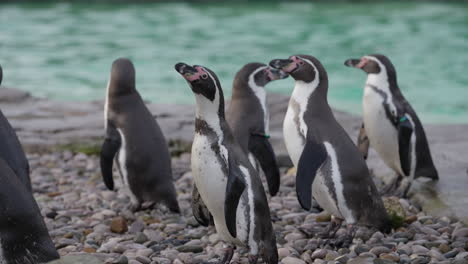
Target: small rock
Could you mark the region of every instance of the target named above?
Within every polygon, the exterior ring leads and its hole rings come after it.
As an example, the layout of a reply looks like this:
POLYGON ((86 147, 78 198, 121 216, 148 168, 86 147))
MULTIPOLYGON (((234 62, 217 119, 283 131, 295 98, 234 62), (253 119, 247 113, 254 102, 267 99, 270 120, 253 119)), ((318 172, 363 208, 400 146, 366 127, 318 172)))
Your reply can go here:
POLYGON ((373 248, 369 251, 372 253, 377 256, 378 256, 383 253, 388 253, 392 251, 388 248, 383 246, 378 246, 373 248))
POLYGON ((455 229, 453 233, 452 234, 452 239, 456 240, 458 238, 463 238, 468 237, 468 228, 458 228, 460 229, 455 229))
POLYGON ((347 264, 373 264, 373 258, 369 257, 361 256, 359 256, 349 261, 348 262, 347 264))
POLYGON ((137 233, 134 239, 134 241, 135 243, 142 244, 146 242, 147 240, 148 242, 148 238, 144 233, 140 232, 138 233, 137 233))
POLYGON ((412 216, 407 216, 405 219, 405 223, 410 224, 416 221, 417 221, 417 216, 415 215, 410 215, 412 216))
POLYGON ((151 262, 151 261, 148 257, 144 256, 138 256, 137 255, 136 260, 143 264, 150 264, 151 262))
POLYGON ((431 257, 425 256, 421 256, 417 257, 411 260, 411 264, 425 264, 429 263, 431 259, 429 258, 431 257))
POLYGON ((412 249, 413 254, 424 254, 428 252, 430 250, 425 247, 418 245, 414 245, 413 244, 412 249))
POLYGON ((447 244, 443 243, 441 244, 440 244, 438 248, 440 251, 440 252, 444 254, 450 251, 451 249, 447 244))
POLYGON ((83 250, 83 252, 90 253, 95 253, 96 251, 96 249, 91 247, 84 247, 83 250))
POLYGON ((360 244, 356 246, 355 245, 354 251, 357 255, 361 255, 360 254, 365 252, 369 252, 370 248, 368 245, 364 244, 360 244))
POLYGON ((289 256, 285 258, 280 261, 284 264, 306 264, 306 262, 300 259, 293 257, 289 257, 289 256))
POLYGON ((400 258, 398 254, 394 253, 384 253, 380 255, 380 258, 383 259, 389 260, 395 262, 399 262, 400 260, 400 258))
POLYGON ((324 249, 318 249, 314 251, 311 256, 312 260, 317 259, 324 259, 328 252, 328 250, 324 249))
POLYGON ((460 251, 459 249, 454 249, 444 254, 444 257, 450 259, 450 258, 454 258, 460 251))
POLYGON ((198 253, 203 252, 203 247, 199 245, 183 245, 178 247, 177 246, 177 251, 182 252, 189 252, 198 253))
POLYGON ((325 260, 329 261, 334 260, 340 255, 337 252, 333 251, 330 250, 330 252, 329 250, 325 257, 325 260))
POLYGON ((336 258, 335 257, 335 261, 336 261, 342 264, 346 264, 349 259, 349 257, 345 255, 341 256, 340 256, 336 258))
POLYGON ((282 259, 290 255, 290 251, 286 248, 280 248, 279 247, 278 252, 279 259, 282 259))
POLYGON ((135 233, 142 232, 145 227, 145 223, 139 219, 138 219, 131 224, 129 228, 129 233, 135 233))
POLYGON ((128 229, 127 223, 125 219, 122 217, 116 217, 112 219, 112 220, 110 228, 112 232, 121 234, 126 232, 128 229))
POLYGON ((467 260, 468 263, 468 252, 461 252, 454 258, 457 260, 467 260))
POLYGON ((318 215, 317 214, 316 221, 317 222, 330 222, 331 220, 331 215, 327 213, 324 211, 322 212, 318 215))
POLYGON ((111 263, 116 264, 127 264, 128 262, 128 258, 126 256, 122 255, 111 263))

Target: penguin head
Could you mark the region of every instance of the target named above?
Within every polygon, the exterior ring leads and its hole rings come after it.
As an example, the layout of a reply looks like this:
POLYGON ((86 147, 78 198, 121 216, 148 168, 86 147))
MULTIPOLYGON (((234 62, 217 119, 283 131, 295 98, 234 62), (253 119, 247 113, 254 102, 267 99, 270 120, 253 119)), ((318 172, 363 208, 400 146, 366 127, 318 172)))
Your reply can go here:
POLYGON ((129 59, 125 58, 119 58, 114 61, 112 65, 109 83, 109 94, 118 96, 121 95, 125 95, 131 93, 135 91, 135 69, 133 63, 129 59))
POLYGON ((360 69, 369 74, 378 74, 383 71, 390 72, 395 72, 394 66, 391 62, 385 55, 377 54, 372 54, 370 55, 366 55, 359 59, 349 59, 344 62, 344 66, 352 67, 360 69))
POLYGON ((217 92, 220 92, 220 84, 218 79, 215 73, 209 69, 205 67, 197 65, 190 66, 184 63, 177 63, 175 66, 175 70, 188 82, 192 90, 195 94, 200 95, 204 97, 213 102, 215 100, 217 92))
POLYGON ((302 81, 306 83, 310 83, 315 81, 318 77, 319 81, 327 79, 327 75, 325 70, 323 66, 319 60, 312 56, 308 55, 294 55, 286 59, 275 59, 270 61, 269 65, 274 68, 279 69, 287 73, 293 77, 297 81, 302 81))
POLYGON ((272 81, 287 78, 289 75, 283 71, 272 67, 262 63, 255 62, 253 63, 249 63, 243 66, 237 73, 234 79, 233 87, 236 89, 241 89, 244 87, 248 87, 252 88, 252 86, 263 87, 272 81))

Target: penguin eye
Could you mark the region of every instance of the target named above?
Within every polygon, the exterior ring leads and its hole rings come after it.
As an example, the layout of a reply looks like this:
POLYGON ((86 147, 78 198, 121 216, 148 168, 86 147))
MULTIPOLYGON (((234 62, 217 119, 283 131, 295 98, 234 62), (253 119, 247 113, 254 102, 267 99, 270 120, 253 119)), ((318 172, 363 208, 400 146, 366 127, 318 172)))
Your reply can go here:
POLYGON ((208 77, 209 76, 205 73, 206 74, 202 74, 201 77, 203 79, 207 79, 208 77))
POLYGON ((304 61, 300 60, 299 59, 298 64, 302 66, 303 64, 304 66, 304 61))

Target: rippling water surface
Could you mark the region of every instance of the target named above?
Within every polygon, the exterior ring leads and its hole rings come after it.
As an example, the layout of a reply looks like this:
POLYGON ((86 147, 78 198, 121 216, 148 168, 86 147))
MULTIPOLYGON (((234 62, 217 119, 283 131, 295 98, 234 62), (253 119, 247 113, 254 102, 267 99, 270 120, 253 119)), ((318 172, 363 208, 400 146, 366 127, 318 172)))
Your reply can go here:
MULTIPOLYGON (((330 78, 329 101, 336 108, 357 113, 361 111, 362 90, 365 79, 364 73, 343 66, 344 59, 377 52, 388 55, 396 66, 400 87, 425 122, 468 122, 468 4, 402 3, 353 4, 299 3, 250 4, 246 3, 202 4, 173 3, 169 4, 79 4, 53 3, 49 4, 0 4, 0 63, 4 69, 4 85, 29 90, 35 95, 64 100, 80 100, 103 99, 110 66, 114 59, 121 56, 129 57, 134 61, 137 73, 137 86, 144 98, 152 102, 193 103, 194 99, 187 85, 172 68, 179 61, 204 65, 214 70, 220 78, 225 90, 230 90, 234 73, 245 63, 254 61, 267 62, 271 59, 299 53, 312 54, 319 58, 327 69, 330 78)), ((269 91, 291 94, 293 83, 290 79, 273 83, 267 87, 269 91)))

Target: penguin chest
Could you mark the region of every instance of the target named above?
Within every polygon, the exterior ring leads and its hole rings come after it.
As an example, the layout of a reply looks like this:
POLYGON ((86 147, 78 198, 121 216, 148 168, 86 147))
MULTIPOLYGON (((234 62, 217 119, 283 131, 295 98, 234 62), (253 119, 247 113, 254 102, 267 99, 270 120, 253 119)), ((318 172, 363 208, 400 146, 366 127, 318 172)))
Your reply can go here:
POLYGON ((371 91, 366 91, 363 102, 363 119, 366 133, 369 139, 371 147, 375 149, 386 165, 395 170, 403 175, 401 170, 398 146, 398 132, 389 119, 386 114, 385 108, 384 99, 377 93, 366 88, 366 89, 371 91))
POLYGON ((192 148, 191 167, 195 183, 202 199, 208 209, 212 215, 214 220, 216 229, 221 238, 229 242, 236 244, 243 245, 242 241, 246 241, 247 235, 245 228, 247 219, 244 216, 245 204, 242 198, 237 209, 237 227, 238 239, 232 237, 227 228, 224 211, 227 181, 227 162, 224 158, 212 148, 213 142, 207 137, 203 135, 196 135, 193 144, 192 148))
POLYGON ((283 133, 286 147, 289 155, 295 167, 297 168, 299 160, 305 145, 305 138, 303 129, 301 129, 301 124, 300 119, 302 119, 299 109, 295 106, 290 103, 283 124, 283 133))

